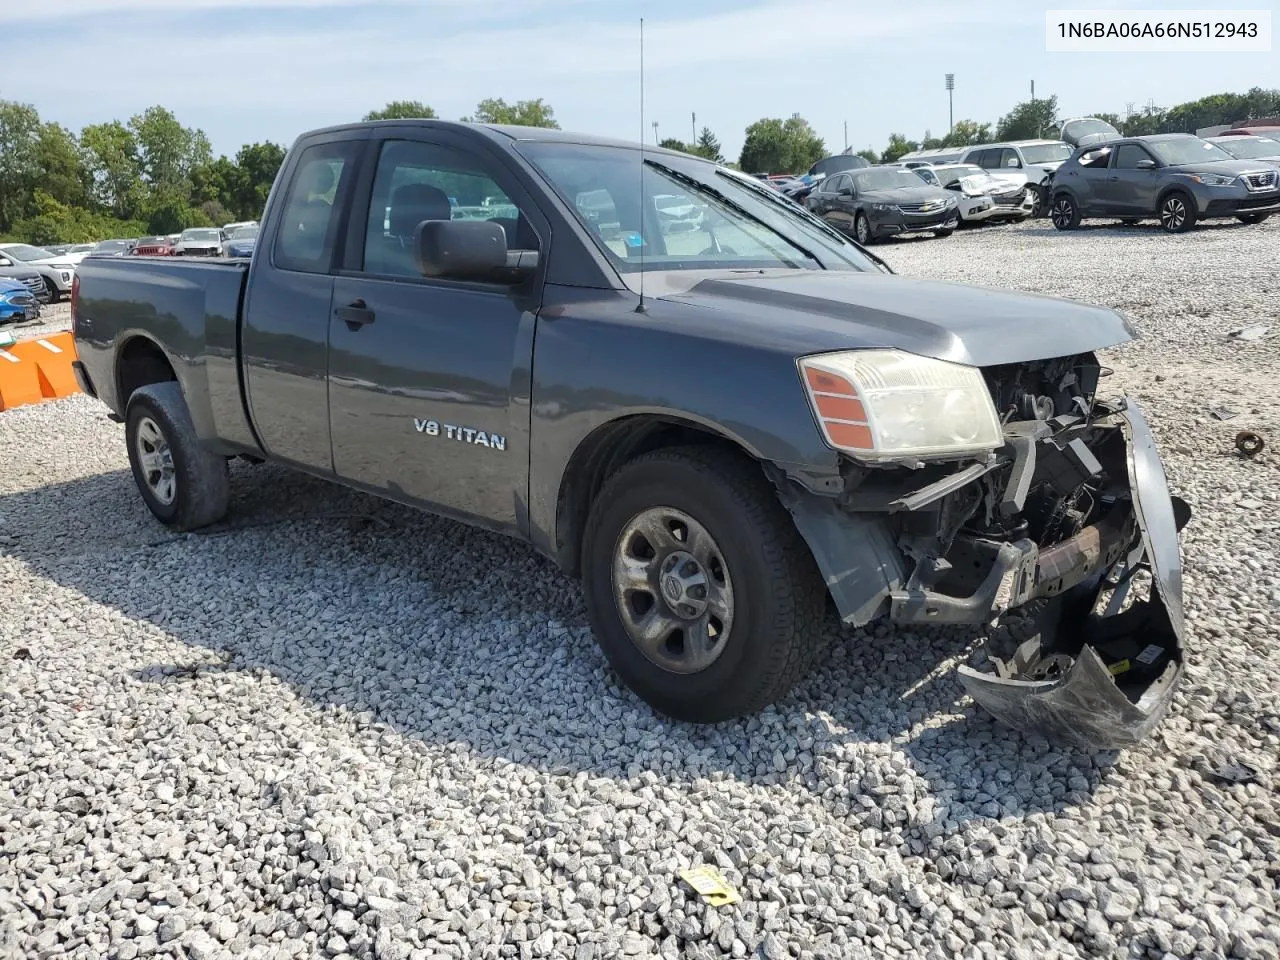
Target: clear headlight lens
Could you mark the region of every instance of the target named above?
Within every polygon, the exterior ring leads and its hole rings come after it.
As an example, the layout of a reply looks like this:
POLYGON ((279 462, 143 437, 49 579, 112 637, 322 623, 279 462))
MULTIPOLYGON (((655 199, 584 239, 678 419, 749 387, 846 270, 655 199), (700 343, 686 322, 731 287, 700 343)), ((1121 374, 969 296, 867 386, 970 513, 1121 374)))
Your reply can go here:
POLYGON ((1003 431, 986 384, 978 368, 887 349, 871 349, 813 355, 799 359, 800 372, 814 412, 828 445, 862 459, 881 460, 950 456, 994 450, 1003 444, 1003 431))
POLYGON ((1232 176, 1213 174, 1201 174, 1199 175, 1192 175, 1191 179, 1206 185, 1217 186, 1225 186, 1231 184, 1236 180, 1236 176, 1232 176))

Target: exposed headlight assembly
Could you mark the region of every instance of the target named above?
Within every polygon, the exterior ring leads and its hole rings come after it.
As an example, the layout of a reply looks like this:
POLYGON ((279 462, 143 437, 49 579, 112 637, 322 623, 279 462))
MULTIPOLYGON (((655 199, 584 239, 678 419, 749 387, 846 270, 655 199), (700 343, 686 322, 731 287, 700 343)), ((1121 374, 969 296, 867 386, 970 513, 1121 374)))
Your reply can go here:
POLYGON ((1215 174, 1199 174, 1197 175, 1191 175, 1190 178, 1205 185, 1216 186, 1225 186, 1233 183, 1237 178, 1234 176, 1230 176, 1215 174))
POLYGON ((820 354, 801 358, 797 363, 815 415, 828 445, 861 460, 887 460, 954 456, 992 451, 1003 444, 1003 430, 986 384, 978 368, 888 349, 869 349, 820 354))

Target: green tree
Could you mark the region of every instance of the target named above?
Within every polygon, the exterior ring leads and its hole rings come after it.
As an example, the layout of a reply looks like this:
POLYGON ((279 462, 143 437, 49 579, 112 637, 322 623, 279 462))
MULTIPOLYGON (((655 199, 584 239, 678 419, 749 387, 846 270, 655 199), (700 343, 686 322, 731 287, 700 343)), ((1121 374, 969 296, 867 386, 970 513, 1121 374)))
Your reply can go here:
POLYGON ((784 121, 776 118, 764 118, 748 126, 739 164, 743 170, 754 173, 803 172, 819 159, 826 155, 826 148, 822 139, 817 136, 808 122, 796 114, 784 121))
POLYGON ((181 195, 190 193, 190 176, 193 169, 212 160, 210 142, 201 130, 184 128, 172 112, 163 107, 154 106, 130 119, 129 127, 136 141, 143 174, 153 189, 181 195))
POLYGON ((901 134, 893 132, 890 136, 888 145, 881 155, 879 161, 881 163, 892 163, 898 160, 901 156, 918 148, 917 142, 908 140, 901 134))
POLYGON ((660 148, 687 153, 693 153, 693 150, 681 140, 674 138, 663 138, 658 145, 660 148))
POLYGON ((1000 141, 1054 137, 1057 135, 1058 98, 1054 95, 1047 98, 1024 101, 1016 104, 1009 113, 999 119, 996 126, 995 140, 1000 141))
POLYGON ((39 114, 33 106, 12 101, 0 101, 0 230, 8 230, 13 223, 31 211, 31 200, 38 172, 37 148, 40 132, 39 114))
POLYGON ((213 202, 225 207, 233 207, 244 175, 236 163, 224 156, 220 156, 210 162, 196 166, 191 173, 191 202, 198 206, 213 202))
POLYGON ((268 141, 244 145, 237 153, 235 163, 242 175, 236 184, 236 188, 228 205, 237 215, 250 219, 257 219, 261 217, 270 191, 286 155, 286 149, 278 144, 268 141))
POLYGON ((929 130, 926 130, 919 144, 919 149, 937 149, 944 146, 944 140, 933 136, 929 130))
POLYGON ((69 131, 57 123, 47 122, 40 127, 35 147, 35 163, 38 182, 50 196, 61 203, 81 207, 86 206, 89 199, 88 178, 84 169, 76 137, 69 131))
POLYGON ((972 120, 965 119, 955 123, 946 137, 941 141, 940 146, 947 147, 965 146, 984 143, 990 141, 991 126, 987 123, 980 124, 972 120))
POLYGON ((717 163, 724 163, 724 158, 721 152, 721 143, 709 128, 704 126, 699 133, 698 139, 691 152, 717 163))
POLYGON ((872 147, 867 147, 856 152, 856 155, 862 157, 872 164, 877 164, 879 161, 879 155, 872 147))
POLYGON ((473 116, 463 118, 464 122, 523 126, 559 129, 559 124, 554 118, 553 108, 542 99, 522 100, 510 105, 500 98, 486 98, 478 104, 473 116))
POLYGON ((88 125, 82 130, 80 140, 84 164, 90 178, 93 196, 100 205, 108 208, 119 218, 131 217, 137 210, 142 198, 142 169, 137 142, 131 130, 119 121, 88 125))
POLYGON ((382 109, 369 111, 363 119, 367 121, 401 119, 435 119, 437 115, 433 108, 415 100, 399 100, 389 102, 382 109))

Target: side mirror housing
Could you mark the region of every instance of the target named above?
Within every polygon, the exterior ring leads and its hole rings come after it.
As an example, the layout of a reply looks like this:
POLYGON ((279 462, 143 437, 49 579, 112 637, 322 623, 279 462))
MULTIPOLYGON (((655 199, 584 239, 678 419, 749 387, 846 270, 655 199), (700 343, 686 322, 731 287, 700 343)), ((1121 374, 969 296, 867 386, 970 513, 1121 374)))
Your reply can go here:
POLYGON ((1144 158, 1137 161, 1134 168, 1141 170, 1152 170, 1156 168, 1156 165, 1154 161, 1148 158, 1144 158))
POLYGON ((427 220, 420 223, 415 230, 415 251, 423 275, 429 277, 513 284, 520 283, 534 272, 538 264, 538 251, 508 250, 506 235, 500 224, 484 221, 427 220))
POLYGON ((844 186, 839 188, 838 195, 844 197, 853 197, 853 191, 851 187, 844 186))

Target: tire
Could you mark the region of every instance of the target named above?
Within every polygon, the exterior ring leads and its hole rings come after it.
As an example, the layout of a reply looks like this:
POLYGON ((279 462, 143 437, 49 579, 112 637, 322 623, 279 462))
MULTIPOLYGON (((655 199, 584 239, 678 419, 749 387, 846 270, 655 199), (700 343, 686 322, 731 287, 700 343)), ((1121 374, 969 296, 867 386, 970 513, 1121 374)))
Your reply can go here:
POLYGON ((59 303, 61 300, 61 295, 55 283, 47 277, 42 277, 43 282, 49 297, 49 301, 50 305, 59 303))
POLYGON ((229 499, 229 477, 227 459, 209 452, 200 444, 180 387, 176 382, 171 381, 142 386, 130 396, 126 410, 126 440, 133 476, 144 501, 155 517, 171 529, 189 531, 217 522, 226 515, 229 499), (156 459, 144 462, 148 455, 156 459))
POLYGON ((1175 233, 1187 232, 1194 227, 1197 217, 1194 203, 1190 196, 1179 190, 1174 190, 1162 197, 1159 204, 1158 213, 1162 229, 1166 232, 1175 233))
MULTIPOLYGON (((732 453, 697 446, 659 450, 624 465, 606 481, 591 509, 583 542, 583 586, 589 617, 599 645, 623 682, 658 712, 685 722, 713 723, 756 712, 786 694, 808 668, 819 645, 819 626, 825 614, 825 587, 807 547, 757 464, 732 453), (680 624, 689 623, 695 631, 703 618, 682 621, 674 611, 680 602, 670 601, 668 563, 676 561, 681 540, 670 535, 672 519, 687 531, 694 525, 711 539, 710 560, 697 568, 705 574, 702 597, 719 596, 719 609, 728 611, 717 639, 711 638, 702 657, 680 624), (675 624, 670 633, 661 625, 652 632, 657 639, 644 650, 628 626, 652 612, 654 621, 675 624), (627 591, 614 566, 630 566, 641 589, 627 591), (656 522, 667 542, 649 545, 641 529, 656 529, 646 519, 656 522), (652 551, 653 559, 635 559, 652 551)), ((705 541, 696 531, 684 537, 692 554, 705 541)), ((707 623, 715 622, 716 600, 705 602, 707 623)), ((681 597, 695 597, 688 587, 681 597)))
POLYGON ((1059 230, 1068 230, 1077 228, 1081 220, 1080 210, 1070 195, 1065 193, 1059 193, 1052 198, 1052 208, 1050 214, 1051 219, 1055 227, 1059 230))
POLYGON ((1032 211, 1029 219, 1038 219, 1048 215, 1044 188, 1039 186, 1034 185, 1027 187, 1034 197, 1032 211))
POLYGON ((1244 214, 1242 215, 1237 215, 1236 219, 1241 223, 1251 225, 1260 223, 1264 221, 1268 218, 1269 214, 1244 214))
POLYGON ((862 213, 858 213, 855 219, 854 230, 855 240, 860 244, 864 246, 870 245, 873 241, 872 235, 867 217, 862 213))

